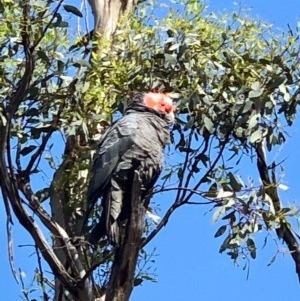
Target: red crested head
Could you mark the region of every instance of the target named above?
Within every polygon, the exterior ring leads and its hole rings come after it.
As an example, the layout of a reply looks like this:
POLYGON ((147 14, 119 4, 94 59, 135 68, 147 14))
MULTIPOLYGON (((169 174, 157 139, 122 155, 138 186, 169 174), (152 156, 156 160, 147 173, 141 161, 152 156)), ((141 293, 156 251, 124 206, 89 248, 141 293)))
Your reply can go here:
POLYGON ((144 93, 144 97, 143 101, 145 106, 152 109, 165 114, 168 116, 168 121, 172 122, 174 119, 174 108, 172 99, 169 97, 167 93, 152 92, 144 93))

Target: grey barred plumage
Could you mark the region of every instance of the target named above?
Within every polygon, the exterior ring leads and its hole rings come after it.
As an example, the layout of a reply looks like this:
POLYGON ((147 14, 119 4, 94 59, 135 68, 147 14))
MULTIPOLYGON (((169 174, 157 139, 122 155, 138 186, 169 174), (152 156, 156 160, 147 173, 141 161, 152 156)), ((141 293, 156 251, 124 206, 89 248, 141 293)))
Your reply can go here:
POLYGON ((145 194, 140 197, 143 198, 154 185, 162 169, 164 157, 164 149, 166 145, 170 143, 169 122, 174 119, 173 110, 170 98, 162 94, 152 93, 143 93, 137 95, 129 105, 122 117, 107 130, 100 141, 96 157, 94 161, 91 178, 88 190, 88 194, 87 215, 92 211, 98 198, 102 196, 102 210, 100 222, 95 226, 90 235, 90 243, 96 243, 105 235, 107 235, 111 243, 117 246, 119 242, 119 224, 130 215, 129 197, 133 170, 137 170, 142 181, 145 194))

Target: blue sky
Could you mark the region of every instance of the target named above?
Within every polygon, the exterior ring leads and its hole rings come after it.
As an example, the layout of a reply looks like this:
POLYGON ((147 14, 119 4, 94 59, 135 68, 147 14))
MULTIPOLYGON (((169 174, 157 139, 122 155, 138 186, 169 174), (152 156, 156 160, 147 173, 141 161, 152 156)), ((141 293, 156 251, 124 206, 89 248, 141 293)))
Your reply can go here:
MULTIPOLYGON (((204 214, 210 208, 187 206, 175 212, 168 224, 151 243, 151 247, 156 247, 158 256, 153 267, 156 271, 158 283, 147 282, 134 290, 131 301, 155 301, 207 300, 214 301, 222 299, 224 301, 236 299, 240 299, 244 301, 265 300, 279 301, 292 299, 300 293, 300 287, 295 271, 294 263, 289 255, 278 255, 275 262, 267 268, 268 263, 276 252, 277 247, 270 239, 268 246, 263 249, 260 243, 257 259, 251 261, 249 279, 246 279, 247 273, 240 267, 234 267, 233 263, 227 255, 218 252, 222 239, 213 238, 218 226, 211 223, 211 213, 204 214)), ((252 8, 250 15, 257 18, 273 23, 275 28, 287 29, 287 23, 294 27, 299 19, 300 11, 298 0, 287 0, 283 2, 279 0, 267 1, 260 0, 252 1, 245 0, 240 3, 252 8)), ((287 203, 298 202, 300 197, 298 193, 299 181, 298 171, 300 166, 299 155, 295 150, 300 149, 299 128, 300 124, 298 121, 289 131, 290 137, 279 155, 287 158, 285 166, 286 170, 285 182, 291 188, 280 195, 287 203)), ((8 263, 4 221, 0 219, 0 244, 2 248, 0 255, 0 260, 2 284, 2 300, 21 300, 20 286, 16 284, 11 274, 8 263)), ((25 282, 29 285, 31 280, 30 273, 36 265, 36 257, 31 255, 34 249, 26 247, 18 248, 16 245, 30 243, 27 234, 16 225, 14 229, 14 235, 16 239, 15 251, 15 262, 16 268, 21 267, 26 275, 25 282)), ((209 0, 209 10, 222 12, 225 8, 228 12, 236 8, 232 1, 209 0)), ((261 233, 257 238, 261 243, 264 237, 261 233)), ((0 207, 2 213, 4 208, 0 207)))

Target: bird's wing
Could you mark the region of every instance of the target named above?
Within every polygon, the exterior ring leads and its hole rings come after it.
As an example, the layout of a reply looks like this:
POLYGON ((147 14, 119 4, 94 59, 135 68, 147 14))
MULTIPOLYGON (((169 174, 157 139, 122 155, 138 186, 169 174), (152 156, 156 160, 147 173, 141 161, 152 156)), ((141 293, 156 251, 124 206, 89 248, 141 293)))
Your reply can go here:
POLYGON ((88 189, 88 195, 87 214, 89 214, 93 208, 98 198, 105 192, 107 184, 109 183, 111 176, 118 164, 122 156, 127 150, 131 148, 134 142, 134 136, 138 128, 138 121, 130 115, 125 115, 106 131, 99 144, 98 151, 93 165, 92 176, 88 189))

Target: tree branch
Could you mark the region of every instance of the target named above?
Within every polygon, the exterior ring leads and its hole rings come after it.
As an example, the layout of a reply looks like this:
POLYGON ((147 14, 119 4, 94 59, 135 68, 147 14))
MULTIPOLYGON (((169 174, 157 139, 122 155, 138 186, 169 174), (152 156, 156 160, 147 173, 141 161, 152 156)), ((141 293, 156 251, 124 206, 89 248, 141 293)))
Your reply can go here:
MULTIPOLYGON (((9 204, 9 202, 6 195, 2 194, 3 196, 5 206, 6 216, 7 214, 6 220, 6 224, 7 240, 8 246, 9 262, 12 273, 17 283, 19 283, 19 282, 14 264, 14 260, 13 243, 11 227, 12 223, 12 219, 9 204)), ((0 185, 2 188, 2 184, 0 179, 0 185)))
MULTIPOLYGON (((44 237, 38 226, 33 219, 26 211, 22 205, 22 202, 18 192, 18 187, 17 180, 15 176, 11 160, 9 163, 9 170, 6 166, 5 161, 5 143, 0 143, 0 161, 1 183, 3 198, 9 200, 12 208, 21 225, 30 233, 42 254, 54 273, 71 292, 76 293, 75 288, 76 280, 69 275, 62 263, 58 259, 44 237)), ((28 197, 30 205, 34 208, 38 216, 40 216, 42 221, 52 229, 54 234, 57 233, 61 238, 62 230, 58 228, 41 208, 36 197, 34 198, 31 189, 26 189, 26 185, 21 186, 19 182, 19 188, 23 189, 24 195, 28 197)), ((1 141, 7 141, 9 129, 9 122, 4 126, 0 127, 0 136, 4 139, 1 141)), ((6 150, 10 153, 10 149, 6 150)))
POLYGON ((181 201, 174 202, 171 206, 167 211, 155 229, 146 237, 142 243, 141 248, 144 248, 157 234, 168 222, 169 219, 172 214, 176 209, 184 204, 185 204, 185 202, 181 200, 181 201))
POLYGON ((111 275, 108 284, 105 301, 127 301, 129 298, 133 288, 134 276, 136 266, 139 252, 141 248, 141 244, 144 227, 145 207, 140 197, 142 184, 138 171, 135 171, 133 178, 131 192, 131 215, 127 225, 125 228, 125 236, 119 248, 116 248, 115 258, 112 266, 111 275))
POLYGON ((19 188, 26 197, 29 202, 30 207, 40 219, 46 227, 50 230, 52 234, 56 236, 60 241, 67 257, 69 265, 71 266, 73 275, 77 275, 78 278, 82 278, 86 275, 85 270, 79 258, 80 258, 77 250, 71 241, 71 240, 67 233, 58 223, 53 221, 51 217, 48 214, 43 208, 38 201, 38 199, 31 189, 29 182, 22 178, 18 184, 19 188))
POLYGON ((231 131, 230 131, 227 136, 224 140, 221 148, 218 154, 213 163, 210 167, 194 187, 193 189, 190 189, 190 193, 188 194, 186 198, 182 199, 175 200, 175 201, 170 208, 169 208, 160 222, 157 226, 148 236, 143 242, 142 244, 142 248, 149 243, 166 224, 167 224, 170 217, 175 210, 176 209, 181 206, 189 202, 190 198, 194 195, 194 191, 197 191, 201 184, 205 183, 204 182, 212 171, 221 157, 229 139, 229 138, 231 131))
POLYGON ((27 24, 30 24, 29 7, 29 1, 23 1, 23 15, 22 26, 21 30, 22 44, 24 49, 25 57, 25 70, 23 75, 17 86, 18 86, 16 92, 12 95, 8 110, 9 124, 11 119, 15 113, 23 99, 31 79, 34 68, 34 59, 33 52, 30 48, 29 29, 27 24))
MULTIPOLYGON (((282 209, 277 189, 277 185, 275 173, 275 164, 273 164, 272 171, 272 179, 270 178, 269 173, 269 167, 267 166, 266 159, 264 151, 263 142, 258 142, 260 143, 256 143, 255 148, 257 156, 257 166, 265 191, 268 195, 272 201, 276 214, 282 209)), ((300 249, 299 244, 295 236, 292 232, 285 219, 280 219, 280 227, 276 229, 277 236, 284 241, 287 245, 296 266, 296 271, 300 282, 300 249)))

